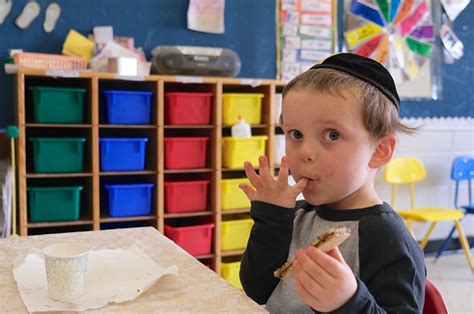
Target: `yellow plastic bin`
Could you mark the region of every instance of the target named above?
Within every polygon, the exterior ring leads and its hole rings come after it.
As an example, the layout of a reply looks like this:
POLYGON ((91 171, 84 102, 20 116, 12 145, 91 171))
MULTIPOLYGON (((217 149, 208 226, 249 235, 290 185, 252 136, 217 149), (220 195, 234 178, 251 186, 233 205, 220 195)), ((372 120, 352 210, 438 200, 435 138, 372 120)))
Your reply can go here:
POLYGON ((235 124, 238 120, 241 115, 247 123, 252 124, 261 124, 261 117, 262 99, 264 96, 263 94, 249 93, 223 93, 223 124, 227 125, 231 125, 235 124))
POLYGON ((250 161, 255 167, 258 166, 258 157, 265 154, 265 145, 268 138, 267 136, 254 136, 247 138, 223 137, 223 160, 222 160, 224 168, 236 169, 243 168, 244 161, 250 161))
POLYGON ((221 276, 235 287, 241 290, 243 290, 242 284, 241 284, 239 275, 241 262, 234 262, 230 263, 222 263, 221 266, 221 276))
POLYGON ((222 210, 242 209, 246 208, 250 208, 250 202, 245 193, 238 187, 242 183, 249 183, 249 180, 246 178, 238 178, 236 179, 225 179, 221 180, 221 198, 222 202, 221 206, 222 210))
POLYGON ((245 249, 249 238, 251 229, 254 223, 252 219, 247 219, 233 220, 227 221, 223 221, 221 231, 222 231, 221 246, 222 251, 235 250, 245 249))

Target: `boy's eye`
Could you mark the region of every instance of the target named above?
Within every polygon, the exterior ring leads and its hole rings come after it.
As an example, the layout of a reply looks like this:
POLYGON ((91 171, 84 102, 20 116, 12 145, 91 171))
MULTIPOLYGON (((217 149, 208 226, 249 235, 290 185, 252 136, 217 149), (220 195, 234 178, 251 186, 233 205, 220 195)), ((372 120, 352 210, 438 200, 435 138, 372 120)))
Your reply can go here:
POLYGON ((294 139, 300 139, 304 136, 303 135, 300 131, 296 130, 292 130, 290 131, 289 132, 289 136, 294 139))
POLYGON ((338 132, 334 130, 328 130, 324 135, 324 139, 330 141, 334 141, 338 140, 340 136, 339 132, 338 132))

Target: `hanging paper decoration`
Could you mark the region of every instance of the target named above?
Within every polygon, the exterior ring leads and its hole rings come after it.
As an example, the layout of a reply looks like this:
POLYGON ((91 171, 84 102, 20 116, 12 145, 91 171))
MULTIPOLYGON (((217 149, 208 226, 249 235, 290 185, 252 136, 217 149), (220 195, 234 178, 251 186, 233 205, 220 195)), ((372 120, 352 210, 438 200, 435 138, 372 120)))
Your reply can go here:
POLYGON ((424 63, 431 57, 434 43, 434 32, 430 9, 426 1, 406 0, 381 0, 363 1, 353 0, 346 13, 346 30, 344 34, 345 41, 348 51, 372 58, 385 66, 391 73, 397 84, 413 79, 418 76, 424 63))
POLYGON ((277 63, 279 67, 279 76, 285 81, 289 81, 297 75, 305 71, 313 65, 328 57, 336 51, 337 22, 333 15, 337 8, 336 3, 329 0, 281 0, 280 3, 278 24, 279 39, 278 43, 277 63))
POLYGON ((470 1, 471 0, 441 0, 441 4, 442 4, 444 10, 449 18, 449 19, 452 23, 463 10, 469 5, 470 1))
POLYGON ((453 28, 453 22, 457 17, 466 7, 470 2, 470 0, 441 0, 444 12, 442 15, 442 25, 439 30, 440 37, 443 44, 443 50, 444 62, 448 64, 453 64, 457 60, 461 59, 464 54, 464 46, 461 40, 455 35, 453 28))

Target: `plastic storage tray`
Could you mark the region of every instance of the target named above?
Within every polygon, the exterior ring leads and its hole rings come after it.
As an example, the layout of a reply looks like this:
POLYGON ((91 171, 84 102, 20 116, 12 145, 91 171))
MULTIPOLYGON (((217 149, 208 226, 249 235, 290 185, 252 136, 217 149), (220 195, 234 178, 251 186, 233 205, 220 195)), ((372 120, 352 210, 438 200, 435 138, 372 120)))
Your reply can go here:
POLYGON ((208 180, 200 180, 198 181, 191 181, 169 182, 164 182, 165 204, 165 212, 170 213, 179 213, 203 211, 207 210, 207 205, 209 182, 208 180))
POLYGON ((239 275, 241 262, 232 262, 230 263, 222 263, 221 266, 221 274, 224 279, 225 279, 235 287, 241 290, 243 290, 242 284, 241 284, 239 275))
POLYGON ((22 67, 46 70, 50 69, 53 70, 61 70, 70 71, 87 70, 88 62, 87 58, 53 54, 49 54, 33 53, 21 52, 23 53, 15 53, 13 57, 15 64, 16 64, 22 67))
POLYGON ((274 138, 273 152, 274 162, 275 167, 279 167, 281 163, 281 158, 286 155, 285 154, 285 135, 283 134, 276 134, 274 138))
POLYGON ((108 208, 109 217, 119 217, 138 216, 151 215, 152 211, 153 191, 154 184, 148 183, 143 184, 105 184, 104 187, 107 192, 108 208))
POLYGON ((78 124, 84 122, 84 101, 86 90, 78 88, 42 87, 38 86, 29 88, 33 94, 33 118, 35 123, 51 123, 78 124))
POLYGON ((30 138, 30 141, 33 142, 33 149, 34 171, 38 173, 55 173, 78 172, 83 171, 84 165, 83 159, 84 155, 84 144, 86 140, 85 138, 30 138))
POLYGON ((136 91, 114 90, 104 90, 103 93, 107 110, 107 122, 110 124, 121 124, 128 125, 132 124, 139 125, 146 125, 151 123, 151 106, 154 93, 147 91, 136 91))
POLYGON ((249 180, 246 178, 239 178, 235 179, 221 179, 221 206, 222 210, 243 209, 250 208, 251 203, 243 191, 239 187, 240 184, 245 183, 250 184, 249 180))
POLYGON ((145 158, 147 138, 99 138, 100 146, 100 161, 101 171, 107 172, 110 171, 141 171, 145 169, 145 158))
POLYGON ((172 125, 208 125, 211 121, 211 103, 212 93, 198 93, 176 92, 165 93, 165 123, 172 125))
POLYGON ((181 169, 204 168, 206 167, 207 143, 209 138, 205 137, 166 137, 164 140, 165 169, 181 169))
POLYGON ((80 193, 83 188, 82 186, 66 186, 62 187, 28 187, 29 221, 32 222, 43 222, 66 221, 74 221, 79 219, 80 207, 80 193))
POLYGON ((258 159, 260 155, 265 155, 265 144, 268 136, 253 136, 248 138, 223 137, 223 167, 232 169, 236 169, 243 168, 244 161, 250 161, 254 166, 258 166, 258 159))
POLYGON ((222 221, 221 233, 222 231, 221 240, 221 248, 223 251, 244 249, 247 245, 250 234, 251 229, 254 223, 252 219, 241 219, 239 220, 222 221))
POLYGON ((262 99, 264 96, 263 94, 241 93, 223 93, 223 124, 228 125, 232 125, 239 121, 239 116, 242 116, 245 121, 250 124, 261 124, 262 99))
POLYGON ((280 124, 280 118, 282 110, 282 106, 283 98, 281 93, 278 93, 274 95, 274 117, 273 117, 275 126, 280 124))
POLYGON ((205 255, 209 255, 212 251, 211 247, 212 241, 212 231, 214 227, 214 224, 201 224, 201 225, 174 227, 167 225, 164 226, 165 235, 190 254, 194 256, 205 255))

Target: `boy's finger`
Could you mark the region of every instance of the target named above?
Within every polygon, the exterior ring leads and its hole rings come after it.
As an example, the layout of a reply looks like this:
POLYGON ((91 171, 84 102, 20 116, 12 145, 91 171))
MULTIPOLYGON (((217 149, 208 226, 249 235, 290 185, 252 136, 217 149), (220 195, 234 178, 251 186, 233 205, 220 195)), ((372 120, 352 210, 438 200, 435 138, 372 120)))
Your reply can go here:
POLYGON ((302 178, 292 187, 295 194, 297 195, 301 193, 304 190, 308 183, 308 179, 306 178, 302 178))
POLYGON ((243 183, 239 185, 239 188, 243 190, 243 191, 246 195, 250 201, 253 201, 255 196, 255 191, 250 185, 243 183))
POLYGON ((261 181, 259 176, 255 171, 252 164, 248 161, 244 163, 244 169, 247 177, 251 183, 255 188, 257 188, 261 187, 261 181))
POLYGON ((337 260, 341 263, 347 265, 347 264, 342 255, 338 247, 337 247, 332 250, 326 253, 331 256, 337 260))
POLYGON ((333 257, 312 246, 307 249, 307 253, 311 258, 316 263, 330 275, 335 278, 339 277, 340 271, 341 273, 342 266, 341 262, 333 257))
POLYGON ((303 271, 305 272, 322 286, 326 287, 330 281, 334 279, 332 275, 330 274, 317 263, 311 256, 307 254, 306 250, 298 250, 296 254, 297 259, 301 266, 303 271))
POLYGON ((325 288, 318 282, 313 279, 307 272, 301 272, 296 275, 295 282, 296 286, 299 291, 301 297, 303 297, 307 299, 312 298, 319 301, 320 296, 323 295, 325 288))
POLYGON ((281 160, 280 168, 278 176, 278 181, 281 182, 288 184, 288 174, 289 170, 288 157, 284 156, 283 156, 281 160))
POLYGON ((266 156, 263 155, 259 157, 259 175, 264 182, 274 181, 272 176, 271 176, 268 163, 268 158, 267 160, 266 156))

